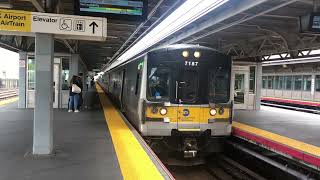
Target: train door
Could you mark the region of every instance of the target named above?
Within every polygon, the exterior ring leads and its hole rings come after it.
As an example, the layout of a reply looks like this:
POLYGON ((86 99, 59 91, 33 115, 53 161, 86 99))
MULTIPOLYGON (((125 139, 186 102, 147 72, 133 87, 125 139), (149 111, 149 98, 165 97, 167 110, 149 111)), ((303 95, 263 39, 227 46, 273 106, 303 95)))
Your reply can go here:
POLYGON ((195 105, 199 97, 199 73, 198 69, 194 68, 182 68, 179 74, 178 81, 176 81, 177 94, 178 100, 177 126, 179 130, 191 130, 189 129, 195 130, 200 129, 200 113, 201 111, 199 105, 195 105))
POLYGON ((249 66, 233 66, 233 94, 234 108, 237 109, 247 109, 248 105, 249 91, 249 66))
POLYGON ((121 93, 120 99, 121 103, 121 111, 124 111, 124 93, 125 83, 126 73, 126 69, 123 69, 122 74, 122 78, 121 93))

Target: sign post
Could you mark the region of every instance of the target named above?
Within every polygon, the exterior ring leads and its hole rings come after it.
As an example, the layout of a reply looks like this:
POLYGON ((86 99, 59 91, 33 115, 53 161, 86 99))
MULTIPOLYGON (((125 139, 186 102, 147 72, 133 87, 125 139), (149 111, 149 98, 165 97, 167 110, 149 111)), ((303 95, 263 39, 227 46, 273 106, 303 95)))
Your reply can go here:
MULTIPOLYGON (((52 72, 54 60, 54 38, 71 39, 95 41, 105 41, 107 36, 107 18, 102 18, 56 14, 9 10, 0 9, 0 34, 7 34, 21 36, 35 36, 36 77, 34 118, 33 137, 33 154, 42 155, 51 154, 53 150, 53 86, 53 77, 52 72)), ((19 63, 21 69, 25 69, 25 61, 20 61, 19 63)))
POLYGON ((0 32, 8 32, 12 35, 35 36, 35 33, 41 33, 54 34, 54 38, 72 39, 85 40, 102 41, 106 40, 107 34, 107 19, 105 18, 83 16, 65 15, 59 14, 43 13, 22 11, 10 10, 6 10, 0 9, 0 32))

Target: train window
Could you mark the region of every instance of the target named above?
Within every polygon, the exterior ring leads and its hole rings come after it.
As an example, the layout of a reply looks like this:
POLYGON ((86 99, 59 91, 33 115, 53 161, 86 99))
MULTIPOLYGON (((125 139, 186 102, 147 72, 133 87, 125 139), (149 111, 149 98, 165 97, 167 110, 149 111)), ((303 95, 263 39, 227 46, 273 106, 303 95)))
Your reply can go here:
POLYGON ((140 77, 140 72, 138 72, 137 75, 136 80, 135 91, 135 95, 137 95, 139 91, 140 77))
POLYGON ((303 90, 306 91, 311 91, 311 79, 312 79, 311 75, 304 75, 303 78, 303 90))
POLYGON ((275 83, 273 82, 274 80, 274 76, 268 76, 268 89, 273 89, 273 85, 275 83))
POLYGON ((154 67, 153 69, 152 67, 148 73, 148 91, 147 89, 148 99, 151 100, 169 100, 169 91, 170 77, 168 69, 154 67))
POLYGON ((320 92, 320 75, 316 75, 315 80, 315 91, 320 92))
POLYGON ((229 72, 222 69, 218 71, 215 70, 209 71, 209 101, 212 102, 218 103, 227 102, 229 99, 229 72))
POLYGON ((295 76, 293 77, 294 79, 294 90, 302 90, 302 76, 295 76))
POLYGON ((292 90, 292 76, 285 76, 285 89, 288 90, 292 90))
POLYGON ((249 83, 250 86, 249 87, 250 93, 255 93, 255 73, 256 67, 255 66, 251 66, 250 69, 250 85, 249 83))
POLYGON ((263 89, 267 89, 267 76, 263 76, 262 79, 262 87, 263 89))
POLYGON ((199 97, 198 94, 198 88, 199 90, 198 84, 198 80, 199 80, 198 76, 198 72, 193 70, 184 70, 186 71, 182 71, 180 84, 179 95, 182 101, 191 103, 196 102, 197 98, 199 97))

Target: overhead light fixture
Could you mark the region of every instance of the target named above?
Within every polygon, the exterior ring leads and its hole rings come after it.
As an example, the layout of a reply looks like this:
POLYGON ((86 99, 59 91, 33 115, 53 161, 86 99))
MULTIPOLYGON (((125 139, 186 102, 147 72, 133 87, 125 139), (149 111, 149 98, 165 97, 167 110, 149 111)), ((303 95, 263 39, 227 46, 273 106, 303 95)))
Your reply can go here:
POLYGON ((142 52, 152 46, 186 26, 200 18, 230 0, 197 0, 199 1, 192 0, 188 0, 179 7, 159 24, 134 45, 127 51, 124 53, 105 70, 111 69, 128 60, 138 54, 142 52))

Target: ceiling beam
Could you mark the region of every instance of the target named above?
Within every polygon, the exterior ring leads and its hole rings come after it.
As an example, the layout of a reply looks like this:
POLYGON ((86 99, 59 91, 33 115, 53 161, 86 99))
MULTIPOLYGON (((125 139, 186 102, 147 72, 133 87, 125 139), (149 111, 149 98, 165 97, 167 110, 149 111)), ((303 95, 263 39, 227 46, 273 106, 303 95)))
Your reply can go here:
POLYGON ((32 4, 36 9, 38 12, 45 12, 45 10, 43 6, 42 6, 38 0, 20 0, 18 1, 23 1, 32 3, 32 4))
POLYGON ((228 8, 224 11, 222 11, 214 16, 213 16, 209 18, 205 21, 197 26, 195 26, 177 36, 176 37, 169 40, 163 44, 164 46, 176 43, 206 29, 215 25, 221 22, 247 10, 263 3, 267 1, 268 0, 254 0, 256 1, 248 0, 244 0, 240 1, 237 1, 240 3, 236 5, 230 5, 230 8, 228 8))
MULTIPOLYGON (((273 11, 297 1, 298 0, 290 0, 288 1, 287 1, 271 8, 261 12, 252 16, 245 17, 231 23, 227 24, 213 30, 213 31, 200 35, 202 36, 197 36, 196 38, 186 41, 186 43, 189 43, 193 41, 198 40, 213 34, 220 31, 224 30, 231 27, 242 23, 255 18, 259 16, 273 11)), ((182 37, 179 39, 174 38, 173 40, 169 41, 169 44, 178 42, 178 41, 182 40, 182 37)), ((195 31, 200 32, 197 30, 192 30, 195 31)), ((208 26, 206 25, 204 24, 204 26, 208 26)), ((236 13, 239 14, 240 12, 236 13)))
POLYGON ((162 4, 164 1, 165 0, 160 0, 151 11, 148 15, 147 18, 147 20, 141 23, 136 29, 128 38, 116 52, 113 56, 111 60, 111 61, 113 60, 120 55, 121 51, 122 53, 123 51, 128 44, 132 42, 131 40, 132 40, 139 31, 143 29, 145 25, 155 14, 158 9, 162 4))

